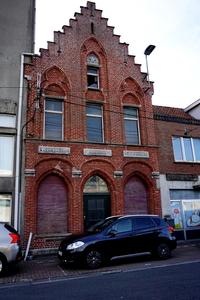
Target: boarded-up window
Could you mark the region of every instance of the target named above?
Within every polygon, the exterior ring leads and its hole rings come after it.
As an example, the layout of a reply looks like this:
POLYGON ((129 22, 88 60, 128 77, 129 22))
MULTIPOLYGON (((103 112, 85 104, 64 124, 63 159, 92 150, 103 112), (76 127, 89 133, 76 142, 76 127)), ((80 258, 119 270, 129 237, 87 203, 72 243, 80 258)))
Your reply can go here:
POLYGON ((139 177, 134 176, 130 178, 126 184, 124 194, 125 210, 125 214, 147 214, 148 212, 148 201, 147 192, 145 184, 139 177))
POLYGON ((37 234, 44 234, 63 233, 67 233, 67 189, 65 184, 63 180, 57 176, 53 175, 50 175, 43 180, 40 185, 38 191, 37 214, 37 234))

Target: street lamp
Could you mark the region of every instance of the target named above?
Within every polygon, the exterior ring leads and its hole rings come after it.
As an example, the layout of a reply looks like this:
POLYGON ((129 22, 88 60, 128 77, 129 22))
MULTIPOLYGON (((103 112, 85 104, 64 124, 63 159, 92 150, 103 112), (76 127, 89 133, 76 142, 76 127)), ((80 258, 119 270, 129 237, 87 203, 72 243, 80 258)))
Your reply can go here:
POLYGON ((149 76, 148 63, 147 56, 150 55, 155 48, 157 46, 151 45, 149 45, 145 50, 144 52, 146 59, 147 76, 145 78, 147 77, 148 85, 148 86, 145 91, 145 94, 150 88, 150 83, 149 76))

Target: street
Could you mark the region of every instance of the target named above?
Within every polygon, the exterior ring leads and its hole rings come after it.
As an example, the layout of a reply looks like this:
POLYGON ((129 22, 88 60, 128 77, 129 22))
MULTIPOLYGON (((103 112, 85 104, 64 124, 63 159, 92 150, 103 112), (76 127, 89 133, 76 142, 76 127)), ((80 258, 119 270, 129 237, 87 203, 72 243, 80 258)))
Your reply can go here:
POLYGON ((127 271, 136 271, 155 268, 165 266, 171 266, 178 265, 181 263, 196 262, 200 261, 200 240, 195 241, 179 242, 177 248, 172 253, 170 259, 164 261, 156 259, 149 254, 143 255, 135 255, 131 257, 110 261, 111 262, 101 268, 92 270, 90 269, 86 269, 82 266, 71 264, 64 264, 59 261, 57 255, 53 255, 37 256, 30 260, 22 261, 16 265, 10 266, 4 276, 0 278, 0 287, 14 285, 18 283, 29 283, 31 284, 40 281, 51 281, 57 279, 68 279, 80 276, 90 275, 95 276, 100 274, 123 273, 127 271))
POLYGON ((169 266, 165 265, 151 269, 139 270, 135 271, 131 270, 120 272, 105 274, 100 273, 78 276, 68 279, 58 279, 50 281, 43 281, 5 286, 4 285, 0 286, 0 298, 6 300, 17 298, 21 300, 33 299, 42 300, 46 299, 50 300, 57 299, 63 300, 66 299, 75 300, 79 299, 86 300, 104 300, 123 299, 127 300, 131 299, 148 300, 158 299, 167 300, 171 299, 192 300, 199 300, 200 286, 199 282, 200 274, 200 260, 199 262, 187 263, 183 263, 169 266))

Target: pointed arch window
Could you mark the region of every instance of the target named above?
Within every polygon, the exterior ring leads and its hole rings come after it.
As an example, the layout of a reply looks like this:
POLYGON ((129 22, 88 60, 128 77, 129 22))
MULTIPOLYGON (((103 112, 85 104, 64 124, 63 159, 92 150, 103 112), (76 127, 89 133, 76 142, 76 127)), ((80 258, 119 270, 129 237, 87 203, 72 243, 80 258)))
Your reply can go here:
POLYGON ((93 193, 91 194, 98 193, 109 193, 109 191, 108 187, 106 183, 100 176, 96 175, 90 177, 86 183, 84 187, 84 193, 93 193))
POLYGON ((62 100, 52 99, 46 99, 45 104, 45 112, 44 135, 46 139, 62 139, 63 137, 63 102, 62 100))
POLYGON ((138 115, 138 111, 136 108, 128 107, 124 107, 124 121, 125 131, 126 143, 129 144, 138 144, 140 143, 139 136, 139 128, 138 115))
POLYGON ((90 88, 99 89, 99 61, 97 57, 97 56, 92 53, 93 54, 88 55, 87 60, 87 87, 90 88))

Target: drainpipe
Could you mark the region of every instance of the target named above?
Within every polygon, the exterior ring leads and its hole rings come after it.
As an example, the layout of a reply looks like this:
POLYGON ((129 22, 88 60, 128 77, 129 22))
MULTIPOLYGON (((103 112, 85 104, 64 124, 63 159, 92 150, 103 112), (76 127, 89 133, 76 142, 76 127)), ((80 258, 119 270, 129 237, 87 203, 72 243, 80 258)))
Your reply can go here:
POLYGON ((16 147, 16 155, 15 174, 15 195, 14 214, 14 228, 19 231, 19 205, 21 197, 21 191, 19 194, 19 185, 21 173, 20 175, 20 168, 19 163, 20 165, 20 151, 22 151, 22 149, 20 149, 21 135, 21 128, 22 110, 23 90, 24 70, 24 57, 27 56, 32 56, 35 54, 33 53, 21 53, 20 75, 19 92, 18 106, 17 125, 16 147))

